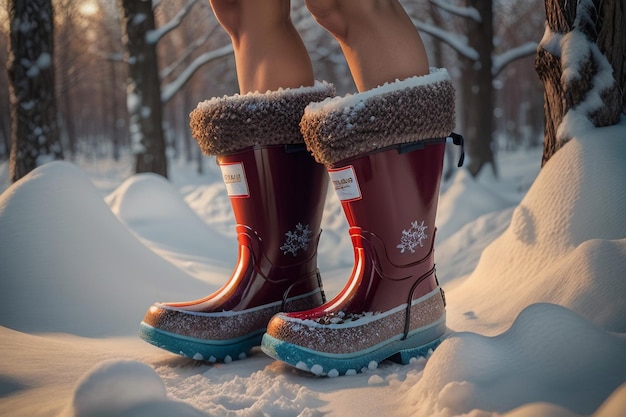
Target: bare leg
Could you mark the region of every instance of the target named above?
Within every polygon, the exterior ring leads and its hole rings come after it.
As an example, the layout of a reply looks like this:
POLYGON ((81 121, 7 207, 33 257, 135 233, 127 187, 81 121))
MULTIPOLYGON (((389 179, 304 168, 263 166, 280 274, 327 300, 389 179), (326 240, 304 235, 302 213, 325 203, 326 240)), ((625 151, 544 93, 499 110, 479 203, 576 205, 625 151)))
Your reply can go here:
POLYGON ((264 92, 280 88, 310 86, 314 81, 311 61, 300 37, 290 19, 290 0, 209 0, 219 22, 229 34, 233 44, 239 85, 241 94, 254 91, 264 92))
POLYGON ((407 14, 397 0, 306 0, 306 5, 319 24, 327 30, 338 40, 346 58, 356 85, 359 91, 367 90, 397 79, 403 79, 411 76, 428 74, 429 68, 428 60, 422 40, 407 14))

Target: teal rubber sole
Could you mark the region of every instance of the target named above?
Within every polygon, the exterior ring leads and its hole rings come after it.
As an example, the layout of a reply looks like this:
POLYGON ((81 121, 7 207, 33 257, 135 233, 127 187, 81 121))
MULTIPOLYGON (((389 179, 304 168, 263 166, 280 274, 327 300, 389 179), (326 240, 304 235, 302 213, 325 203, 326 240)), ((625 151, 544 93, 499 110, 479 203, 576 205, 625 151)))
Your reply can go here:
POLYGON ((309 349, 277 339, 267 334, 263 336, 261 348, 268 356, 286 363, 299 369, 320 376, 336 377, 342 375, 351 375, 369 370, 375 370, 381 362, 388 359, 401 364, 409 364, 412 358, 428 357, 444 338, 444 334, 446 330, 445 321, 434 326, 418 330, 405 339, 392 339, 371 348, 356 352, 344 354, 333 354, 309 349))
POLYGON ((149 343, 164 350, 200 361, 219 362, 227 363, 236 360, 246 358, 253 347, 260 345, 265 328, 238 338, 225 340, 205 340, 188 337, 164 331, 141 322, 139 332, 139 337, 149 343))

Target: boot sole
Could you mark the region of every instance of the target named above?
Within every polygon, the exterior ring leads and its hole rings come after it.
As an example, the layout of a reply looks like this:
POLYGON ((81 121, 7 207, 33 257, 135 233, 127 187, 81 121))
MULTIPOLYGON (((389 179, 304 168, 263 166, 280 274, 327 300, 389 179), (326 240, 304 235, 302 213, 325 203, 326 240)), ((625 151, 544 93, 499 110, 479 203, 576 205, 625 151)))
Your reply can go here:
POLYGON ((237 338, 225 340, 206 340, 193 338, 180 335, 161 330, 145 323, 141 321, 139 332, 139 337, 143 340, 155 346, 173 353, 187 357, 198 361, 219 362, 228 363, 234 360, 242 359, 246 358, 253 347, 260 345, 265 328, 237 338))
POLYGON ((413 358, 423 357, 428 358, 445 337, 446 327, 444 319, 434 325, 416 330, 406 339, 391 339, 378 345, 362 351, 343 354, 335 354, 317 351, 306 348, 277 339, 267 334, 263 336, 261 348, 268 356, 286 363, 299 369, 320 376, 336 377, 342 375, 351 375, 376 369, 381 362, 388 359, 405 365, 410 363, 413 358))

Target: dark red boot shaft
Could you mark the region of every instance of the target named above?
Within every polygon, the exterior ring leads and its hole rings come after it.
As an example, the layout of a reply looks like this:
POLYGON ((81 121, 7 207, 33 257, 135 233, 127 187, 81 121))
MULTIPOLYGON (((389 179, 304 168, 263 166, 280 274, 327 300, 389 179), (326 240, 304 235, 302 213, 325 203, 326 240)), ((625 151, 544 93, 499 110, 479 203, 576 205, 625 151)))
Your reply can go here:
POLYGON ((319 308, 308 312, 296 313, 300 318, 314 318, 327 315, 333 316, 340 311, 344 314, 359 314, 365 312, 386 311, 430 293, 439 287, 435 276, 434 249, 435 223, 445 144, 438 144, 407 152, 399 152, 399 147, 365 155, 338 163, 329 168, 331 179, 339 197, 350 226, 349 230, 354 248, 355 265, 347 284, 335 298, 319 308))
POLYGON ((327 188, 328 180, 324 166, 316 163, 302 145, 287 145, 283 146, 266 146, 218 157, 217 161, 223 171, 224 178, 229 194, 237 224, 248 228, 259 237, 263 247, 263 256, 274 266, 292 265, 315 256, 327 188))

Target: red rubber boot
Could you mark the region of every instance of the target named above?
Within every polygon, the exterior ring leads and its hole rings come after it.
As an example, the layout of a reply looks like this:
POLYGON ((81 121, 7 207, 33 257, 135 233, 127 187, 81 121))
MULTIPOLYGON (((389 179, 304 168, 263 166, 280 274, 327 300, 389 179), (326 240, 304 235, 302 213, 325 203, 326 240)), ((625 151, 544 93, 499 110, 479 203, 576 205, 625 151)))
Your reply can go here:
POLYGON ((269 319, 280 311, 296 311, 316 307, 325 302, 317 265, 317 245, 328 180, 324 167, 316 162, 305 149, 297 124, 307 103, 332 95, 332 86, 324 84, 306 88, 283 90, 265 94, 252 94, 212 100, 200 104, 191 115, 192 131, 206 153, 216 154, 235 215, 239 250, 238 260, 230 279, 216 292, 198 300, 178 303, 156 303, 147 312, 140 326, 140 337, 150 343, 169 351, 199 360, 227 362, 245 357, 253 346, 259 345, 269 319))
POLYGON ((445 331, 445 301, 435 275, 434 252, 435 221, 445 144, 454 124, 454 93, 446 72, 436 71, 424 77, 416 77, 352 96, 308 107, 301 125, 307 144, 319 161, 325 163, 348 221, 354 249, 355 263, 345 288, 333 299, 321 306, 307 311, 277 314, 270 322, 262 343, 263 350, 270 356, 317 375, 337 376, 374 368, 387 357, 407 364, 411 357, 423 356, 436 347, 445 331))

